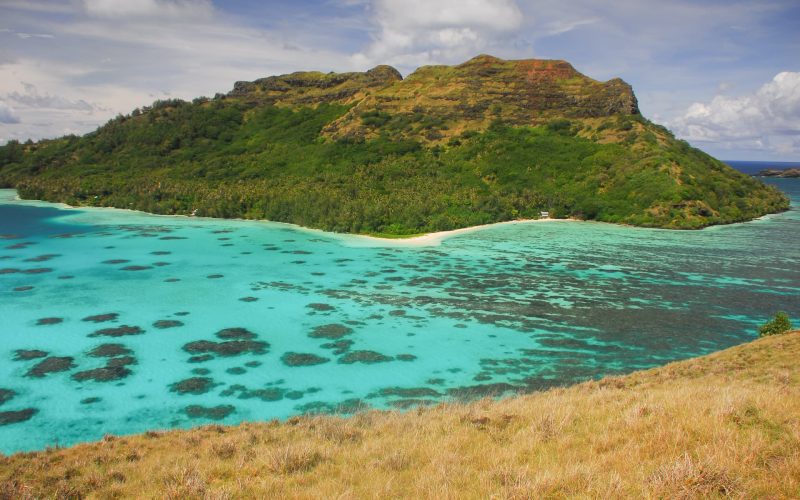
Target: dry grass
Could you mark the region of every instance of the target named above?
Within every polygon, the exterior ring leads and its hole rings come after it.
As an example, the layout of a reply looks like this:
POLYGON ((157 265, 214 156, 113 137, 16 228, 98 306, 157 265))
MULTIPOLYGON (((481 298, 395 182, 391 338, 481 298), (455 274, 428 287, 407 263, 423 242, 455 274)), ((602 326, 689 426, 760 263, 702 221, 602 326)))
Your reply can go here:
POLYGON ((485 400, 465 405, 451 404, 405 412, 367 412, 350 418, 320 417, 295 418, 283 423, 243 424, 235 427, 209 426, 186 431, 152 432, 136 436, 113 438, 65 449, 21 454, 0 458, 0 498, 76 497, 193 498, 361 498, 368 497, 463 498, 635 497, 664 498, 726 497, 743 498, 799 498, 800 489, 800 332, 760 340, 709 356, 638 373, 500 401, 485 400))

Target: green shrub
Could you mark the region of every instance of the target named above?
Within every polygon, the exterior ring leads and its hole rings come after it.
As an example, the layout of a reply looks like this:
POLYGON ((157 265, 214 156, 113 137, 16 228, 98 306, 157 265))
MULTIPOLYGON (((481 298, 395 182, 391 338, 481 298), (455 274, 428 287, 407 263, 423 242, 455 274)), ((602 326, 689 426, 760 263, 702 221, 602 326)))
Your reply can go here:
POLYGON ((759 336, 761 337, 782 334, 787 332, 793 328, 787 313, 781 311, 775 314, 773 318, 759 328, 759 336))

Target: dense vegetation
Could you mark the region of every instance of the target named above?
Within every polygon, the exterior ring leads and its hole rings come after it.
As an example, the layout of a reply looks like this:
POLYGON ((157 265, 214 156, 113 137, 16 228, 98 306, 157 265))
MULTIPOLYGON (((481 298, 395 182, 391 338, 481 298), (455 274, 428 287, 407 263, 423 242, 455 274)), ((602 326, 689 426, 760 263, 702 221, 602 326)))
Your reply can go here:
MULTIPOLYGON (((13 141, 0 148, 0 186, 17 188, 21 196, 78 205, 111 206, 168 214, 266 219, 343 232, 402 235, 442 230, 519 218, 535 218, 543 210, 556 217, 571 217, 666 228, 695 228, 744 220, 786 208, 789 202, 777 191, 736 172, 634 113, 596 117, 584 107, 565 115, 578 117, 532 120, 530 126, 518 123, 519 109, 500 103, 474 120, 435 108, 363 109, 365 100, 355 94, 354 73, 330 82, 338 76, 306 73, 266 79, 255 95, 254 84, 236 84, 242 90, 212 99, 158 101, 151 106, 114 119, 91 134, 23 144, 13 141), (271 98, 274 88, 298 90, 291 103, 271 98), (327 92, 312 99, 303 85, 327 92), (347 93, 335 90, 347 84, 347 93), (333 134, 325 132, 342 124, 333 134)), ((389 89, 403 86, 392 74, 389 89)))
POLYGON ((758 331, 760 337, 783 334, 789 332, 792 328, 792 324, 787 313, 782 311, 778 311, 773 318, 761 326, 758 331))

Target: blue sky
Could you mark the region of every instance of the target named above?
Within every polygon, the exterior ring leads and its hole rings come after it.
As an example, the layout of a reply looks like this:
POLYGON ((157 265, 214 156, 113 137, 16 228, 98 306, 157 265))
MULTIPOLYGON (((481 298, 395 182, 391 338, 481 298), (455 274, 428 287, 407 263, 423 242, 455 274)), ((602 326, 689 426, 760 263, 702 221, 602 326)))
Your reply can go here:
POLYGON ((800 161, 800 5, 797 0, 738 1, 638 0, 321 0, 306 1, 206 0, 0 0, 0 144, 10 139, 42 138, 89 131, 115 115, 166 97, 190 98, 229 91, 235 81, 300 70, 346 71, 367 69, 382 62, 396 67, 405 75, 424 64, 456 64, 482 52, 506 58, 562 58, 593 79, 605 80, 618 76, 633 84, 644 115, 719 158, 800 161))

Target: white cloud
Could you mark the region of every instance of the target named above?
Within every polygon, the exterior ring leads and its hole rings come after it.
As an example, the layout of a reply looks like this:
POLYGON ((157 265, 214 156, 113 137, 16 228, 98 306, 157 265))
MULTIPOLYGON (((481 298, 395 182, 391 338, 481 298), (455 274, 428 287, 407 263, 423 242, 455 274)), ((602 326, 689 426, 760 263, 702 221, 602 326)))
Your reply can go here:
POLYGON ((48 94, 40 95, 35 85, 25 82, 21 82, 24 88, 24 93, 14 91, 6 95, 6 99, 17 102, 19 104, 34 108, 43 108, 67 110, 74 110, 90 112, 99 107, 93 105, 82 99, 73 100, 60 96, 48 94))
POLYGON ((588 19, 564 20, 563 19, 551 22, 545 25, 541 33, 542 36, 553 36, 563 34, 574 30, 579 27, 596 23, 600 19, 594 18, 588 19))
POLYGON ((50 39, 54 38, 54 36, 50 34, 27 33, 21 32, 20 33, 16 33, 16 35, 20 38, 24 39, 37 38, 50 39))
POLYGON ((723 148, 741 147, 745 145, 752 149, 776 152, 781 154, 800 153, 800 72, 781 72, 752 94, 733 97, 718 95, 707 103, 694 102, 683 115, 673 120, 670 124, 676 131, 678 135, 692 141, 716 143, 723 148))
POLYGON ((7 124, 15 124, 20 122, 20 119, 15 110, 10 106, 4 102, 0 100, 0 123, 7 124))
MULTIPOLYGON (((353 67, 348 55, 308 43, 302 32, 259 29, 244 20, 219 12, 206 0, 80 0, 62 3, 57 15, 48 15, 47 7, 56 3, 44 0, 4 3, 0 0, 0 14, 8 24, 10 33, 50 33, 59 40, 45 48, 18 38, 0 48, 0 98, 13 105, 20 122, 16 124, 0 124, 0 144, 9 139, 37 139, 91 131, 118 113, 127 113, 166 95, 186 99, 228 91, 236 80, 247 80, 304 69, 345 70, 353 67), (29 82, 36 87, 26 87, 24 82, 29 82)), ((315 34, 316 42, 324 35, 315 34)))
POLYGON ((506 39, 515 34, 522 24, 523 16, 514 0, 442 0, 433 2, 428 0, 376 0, 371 8, 372 20, 377 29, 372 42, 365 50, 354 55, 353 60, 361 66, 382 63, 417 66, 423 63, 460 61, 477 54, 501 39, 506 39))

